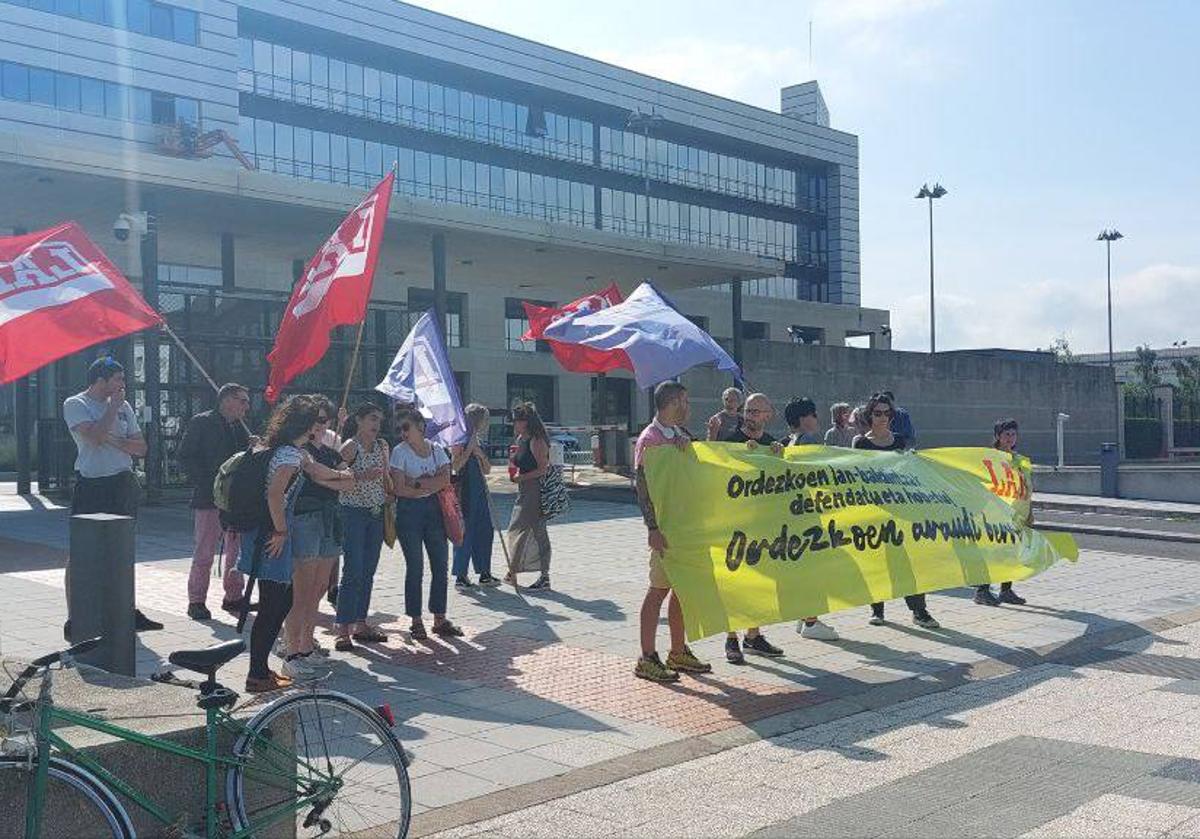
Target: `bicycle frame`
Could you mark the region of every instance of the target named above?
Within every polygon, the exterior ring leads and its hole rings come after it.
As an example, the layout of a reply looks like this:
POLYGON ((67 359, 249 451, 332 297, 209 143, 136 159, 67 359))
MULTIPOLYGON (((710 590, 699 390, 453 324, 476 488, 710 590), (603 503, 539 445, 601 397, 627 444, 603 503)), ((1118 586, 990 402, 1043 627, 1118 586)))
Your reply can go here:
MULTIPOLYGON (((51 756, 58 754, 88 770, 104 784, 126 797, 164 826, 174 826, 177 820, 160 804, 102 766, 96 759, 73 746, 53 730, 53 723, 59 722, 106 734, 126 742, 201 764, 205 767, 206 805, 205 832, 207 839, 220 837, 217 801, 219 770, 240 767, 246 770, 244 761, 234 756, 218 754, 218 732, 223 729, 236 736, 247 732, 249 727, 219 708, 206 709, 206 747, 202 751, 121 727, 91 715, 57 707, 44 699, 39 701, 36 727, 37 759, 36 773, 28 786, 25 833, 27 839, 39 839, 51 756)), ((230 839, 243 839, 310 805, 327 792, 326 783, 337 784, 330 778, 325 784, 319 782, 265 813, 251 826, 225 834, 230 839)), ((302 769, 323 778, 323 774, 295 754, 277 746, 269 738, 255 737, 254 747, 279 758, 278 774, 256 773, 264 778, 278 778, 285 784, 284 789, 296 788, 296 772, 302 769)))

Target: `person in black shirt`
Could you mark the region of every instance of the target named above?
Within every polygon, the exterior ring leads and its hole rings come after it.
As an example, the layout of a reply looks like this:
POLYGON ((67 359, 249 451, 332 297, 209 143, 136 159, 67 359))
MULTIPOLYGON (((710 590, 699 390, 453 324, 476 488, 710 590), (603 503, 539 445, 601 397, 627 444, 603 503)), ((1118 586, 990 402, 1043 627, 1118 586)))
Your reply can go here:
POLYGON ((177 459, 194 486, 191 504, 193 510, 195 546, 188 582, 188 616, 194 620, 210 620, 212 616, 206 604, 212 565, 219 545, 223 545, 225 564, 222 609, 236 615, 243 593, 243 576, 235 567, 239 551, 239 537, 237 531, 223 531, 213 497, 214 480, 220 466, 236 452, 247 450, 251 438, 243 420, 251 403, 247 389, 240 384, 226 383, 217 392, 217 408, 197 414, 189 421, 178 450, 177 459))
MULTIPOLYGON (((1018 595, 1013 589, 1013 585, 1011 581, 1001 583, 999 597, 992 593, 990 583, 977 586, 973 602, 980 605, 997 606, 1003 603, 1014 605, 1025 605, 1026 600, 1018 595)), ((993 448, 1012 454, 1016 452, 1016 447, 1018 436, 1018 422, 1014 419, 1005 419, 997 421, 994 425, 994 435, 993 448)))
MULTIPOLYGON (((866 411, 870 426, 866 434, 856 437, 851 446, 856 449, 880 451, 898 451, 907 448, 906 440, 892 431, 892 421, 895 411, 891 399, 885 394, 875 394, 867 404, 866 411)), ((939 628, 940 624, 928 612, 926 604, 926 594, 906 595, 904 600, 912 612, 914 624, 929 629, 939 628)), ((883 602, 876 602, 871 605, 872 614, 869 624, 879 626, 886 623, 883 602)))
MULTIPOLYGON (((769 446, 774 454, 782 452, 782 444, 765 430, 773 415, 773 407, 768 397, 761 393, 753 393, 746 399, 742 424, 725 440, 732 443, 746 443, 748 447, 769 446)), ((737 632, 727 633, 725 648, 727 661, 733 664, 744 664, 743 652, 770 657, 779 657, 783 655, 783 651, 769 643, 757 626, 746 630, 744 644, 740 646, 737 632)))

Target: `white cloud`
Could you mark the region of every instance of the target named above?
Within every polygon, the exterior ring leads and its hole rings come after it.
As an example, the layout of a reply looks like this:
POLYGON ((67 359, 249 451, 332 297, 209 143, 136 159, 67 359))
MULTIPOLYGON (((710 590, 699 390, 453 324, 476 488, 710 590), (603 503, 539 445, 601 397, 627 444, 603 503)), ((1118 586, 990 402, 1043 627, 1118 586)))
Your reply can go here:
MULTIPOLYGON (((1103 286, 1056 278, 1024 283, 1001 284, 995 298, 986 299, 940 292, 937 299, 938 349, 997 347, 1028 349, 1048 347, 1055 337, 1065 336, 1076 352, 1097 352, 1107 349, 1107 304, 1103 286)), ((1200 266, 1157 264, 1114 278, 1114 343, 1116 350, 1128 350, 1141 343, 1160 348, 1181 339, 1197 342, 1196 300, 1200 300, 1200 266)), ((891 306, 894 343, 898 349, 924 350, 928 348, 928 296, 914 295, 897 300, 891 306)))

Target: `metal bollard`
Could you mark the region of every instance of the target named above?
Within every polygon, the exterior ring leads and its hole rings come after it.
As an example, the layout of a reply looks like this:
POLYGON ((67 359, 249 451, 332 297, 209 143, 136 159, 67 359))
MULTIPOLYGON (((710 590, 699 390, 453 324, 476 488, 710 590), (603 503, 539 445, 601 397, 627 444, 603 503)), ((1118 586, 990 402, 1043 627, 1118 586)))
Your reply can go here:
POLYGON ((134 563, 135 521, 131 517, 100 513, 71 516, 70 524, 68 615, 71 622, 71 635, 74 643, 101 635, 105 640, 95 650, 81 657, 82 661, 110 672, 131 676, 136 675, 136 660, 134 563))
POLYGON ((1101 493, 1102 497, 1114 498, 1118 497, 1118 467, 1120 458, 1117 443, 1103 443, 1101 447, 1100 460, 1101 493))

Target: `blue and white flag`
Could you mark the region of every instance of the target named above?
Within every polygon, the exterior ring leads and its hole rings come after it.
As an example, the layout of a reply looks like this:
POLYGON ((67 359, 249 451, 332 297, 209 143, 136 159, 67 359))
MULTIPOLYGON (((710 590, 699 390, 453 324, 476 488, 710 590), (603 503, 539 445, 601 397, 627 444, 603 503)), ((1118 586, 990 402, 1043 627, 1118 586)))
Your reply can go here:
POLYGON ((376 386, 376 390, 399 402, 414 404, 426 420, 426 437, 445 445, 452 445, 464 442, 469 436, 460 396, 434 311, 430 310, 423 314, 414 325, 398 352, 384 380, 376 386))
POLYGON ((569 313, 553 321, 543 329, 542 337, 567 344, 575 344, 625 354, 630 364, 621 366, 633 370, 639 388, 648 389, 661 382, 677 377, 690 368, 706 364, 731 373, 737 379, 742 378, 739 366, 708 334, 682 314, 649 283, 643 283, 623 302, 596 310, 569 313))

